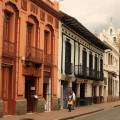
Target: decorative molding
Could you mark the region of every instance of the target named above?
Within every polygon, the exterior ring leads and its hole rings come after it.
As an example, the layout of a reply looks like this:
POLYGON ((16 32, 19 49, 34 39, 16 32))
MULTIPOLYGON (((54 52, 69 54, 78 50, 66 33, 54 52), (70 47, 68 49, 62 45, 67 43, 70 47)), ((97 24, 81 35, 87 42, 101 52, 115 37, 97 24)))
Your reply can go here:
POLYGON ((10 1, 17 2, 18 2, 18 0, 12 0, 10 1))
POLYGON ((21 8, 26 11, 27 11, 27 0, 21 0, 21 8))
POLYGON ((30 11, 35 14, 37 15, 38 13, 38 8, 35 4, 31 3, 30 7, 30 11))
POLYGON ((45 12, 42 10, 40 10, 40 20, 45 21, 45 12))
POLYGON ((47 16, 47 21, 51 23, 53 23, 53 18, 49 13, 47 16))
POLYGON ((40 0, 30 0, 41 8, 46 11, 50 14, 51 14, 58 19, 62 19, 61 18, 63 15, 58 11, 54 9, 45 3, 44 1, 40 0))
POLYGON ((68 29, 66 27, 62 26, 62 33, 63 33, 68 37, 79 43, 90 50, 94 51, 92 52, 96 52, 96 53, 101 55, 102 57, 103 53, 103 52, 96 48, 92 45, 90 45, 90 44, 86 42, 87 40, 86 41, 83 39, 77 34, 76 34, 68 29), (76 38, 76 39, 75 40, 75 38, 76 38))
POLYGON ((56 18, 55 21, 55 28, 57 28, 58 30, 59 26, 59 22, 56 18))

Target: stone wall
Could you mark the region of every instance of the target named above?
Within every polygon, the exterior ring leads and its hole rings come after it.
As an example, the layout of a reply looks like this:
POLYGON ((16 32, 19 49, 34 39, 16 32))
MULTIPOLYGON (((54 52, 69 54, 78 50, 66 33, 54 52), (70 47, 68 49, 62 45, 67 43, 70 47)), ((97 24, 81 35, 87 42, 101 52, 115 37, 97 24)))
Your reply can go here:
POLYGON ((17 100, 16 103, 16 114, 19 115, 26 114, 27 112, 27 103, 26 99, 21 99, 23 100, 17 100))
POLYGON ((51 106, 52 110, 59 110, 61 106, 60 105, 60 99, 56 98, 53 98, 52 101, 52 108, 51 106))
POLYGON ((45 110, 45 101, 42 97, 41 99, 38 99, 37 104, 37 108, 36 112, 40 113, 38 112, 44 112, 45 110))
POLYGON ((3 102, 4 101, 0 100, 0 117, 4 116, 3 115, 3 102))

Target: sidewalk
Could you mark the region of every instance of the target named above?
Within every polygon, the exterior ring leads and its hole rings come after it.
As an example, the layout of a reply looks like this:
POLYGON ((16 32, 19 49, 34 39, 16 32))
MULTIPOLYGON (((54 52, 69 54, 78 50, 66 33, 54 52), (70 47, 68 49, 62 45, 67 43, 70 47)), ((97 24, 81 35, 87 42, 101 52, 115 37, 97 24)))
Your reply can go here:
POLYGON ((38 113, 32 114, 28 114, 17 116, 5 116, 2 118, 0 118, 0 120, 64 120, 68 118, 72 118, 76 116, 80 116, 88 114, 99 111, 110 109, 113 107, 118 106, 120 106, 120 101, 116 101, 118 102, 105 103, 101 104, 95 104, 88 106, 76 108, 76 110, 71 111, 73 112, 68 112, 68 110, 67 109, 55 111, 50 112, 38 113))

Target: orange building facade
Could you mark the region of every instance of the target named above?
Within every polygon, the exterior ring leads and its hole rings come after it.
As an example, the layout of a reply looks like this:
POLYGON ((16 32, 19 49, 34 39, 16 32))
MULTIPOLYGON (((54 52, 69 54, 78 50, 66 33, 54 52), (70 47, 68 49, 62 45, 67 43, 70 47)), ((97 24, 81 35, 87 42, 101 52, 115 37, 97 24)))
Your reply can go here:
POLYGON ((59 7, 57 2, 52 2, 49 0, 0 0, 0 57, 0 89, 0 115, 5 114, 24 114, 27 112, 35 112, 48 111, 58 109, 59 105, 58 106, 57 89, 57 79, 58 81, 57 74, 58 68, 57 64, 58 58, 58 40, 59 20, 61 16, 59 12, 59 7))

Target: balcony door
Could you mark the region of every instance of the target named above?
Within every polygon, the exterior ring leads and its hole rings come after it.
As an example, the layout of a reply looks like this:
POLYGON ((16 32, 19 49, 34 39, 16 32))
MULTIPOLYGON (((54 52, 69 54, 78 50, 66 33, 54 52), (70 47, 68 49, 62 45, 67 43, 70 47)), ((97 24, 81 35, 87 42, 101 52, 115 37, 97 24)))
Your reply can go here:
POLYGON ((14 29, 16 29, 13 24, 14 18, 15 17, 14 14, 13 14, 9 12, 5 12, 4 14, 4 18, 3 31, 3 53, 2 53, 4 57, 9 57, 13 58, 15 55, 15 44, 14 37, 13 32, 14 34, 14 29), (11 32, 11 28, 12 26, 12 30, 11 32))
POLYGON ((66 41, 65 44, 65 72, 66 74, 70 74, 71 72, 71 45, 69 41, 66 41))
POLYGON ((89 71, 90 79, 93 75, 93 56, 91 52, 89 55, 89 71))
POLYGON ((102 81, 104 77, 103 70, 103 60, 101 58, 100 63, 100 78, 102 81))
POLYGON ((36 110, 36 104, 37 104, 35 100, 34 95, 36 95, 36 79, 38 78, 31 76, 26 76, 25 79, 25 97, 27 101, 27 112, 35 112, 36 110))
POLYGON ((45 30, 44 33, 44 62, 46 65, 50 65, 51 63, 51 55, 53 49, 55 49, 51 47, 52 45, 52 34, 50 30, 48 29, 49 30, 45 30))
POLYGON ((95 70, 95 79, 98 79, 99 77, 98 71, 99 67, 99 65, 98 61, 99 63, 98 58, 95 54, 95 63, 94 64, 95 68, 94 66, 95 70))
POLYGON ((27 47, 31 47, 32 43, 32 34, 33 28, 33 24, 29 23, 27 23, 27 39, 26 43, 27 47))
POLYGON ((8 115, 14 114, 15 106, 15 98, 14 93, 15 95, 14 90, 15 85, 14 87, 15 84, 13 80, 12 71, 12 69, 13 71, 12 66, 5 66, 7 67, 2 67, 2 77, 3 81, 2 86, 2 95, 4 103, 4 114, 10 114, 8 115))
POLYGON ((82 66, 82 71, 84 76, 86 76, 87 72, 86 69, 87 71, 87 53, 85 49, 84 48, 83 53, 82 66))

